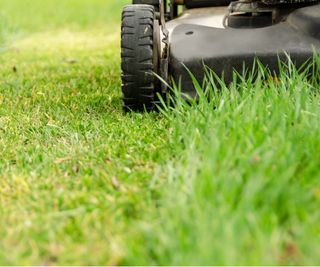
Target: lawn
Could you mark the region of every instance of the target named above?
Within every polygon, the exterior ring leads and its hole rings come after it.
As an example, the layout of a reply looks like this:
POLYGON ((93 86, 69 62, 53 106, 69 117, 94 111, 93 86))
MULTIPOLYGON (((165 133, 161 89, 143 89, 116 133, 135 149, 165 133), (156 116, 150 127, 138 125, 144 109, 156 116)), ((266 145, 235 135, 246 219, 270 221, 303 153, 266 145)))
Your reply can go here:
MULTIPOLYGON (((315 73, 313 81, 307 80, 305 76, 290 68, 283 71, 280 79, 271 79, 261 70, 259 80, 253 83, 250 78, 216 91, 210 72, 208 78, 212 94, 209 103, 204 96, 197 104, 189 105, 178 99, 176 109, 150 114, 123 114, 121 110, 119 42, 121 7, 129 1, 122 0, 0 0, 0 261, 0 265, 36 265, 211 264, 297 264, 320 264, 320 113, 319 72, 315 73)), ((320 66, 318 58, 314 65, 320 66)))

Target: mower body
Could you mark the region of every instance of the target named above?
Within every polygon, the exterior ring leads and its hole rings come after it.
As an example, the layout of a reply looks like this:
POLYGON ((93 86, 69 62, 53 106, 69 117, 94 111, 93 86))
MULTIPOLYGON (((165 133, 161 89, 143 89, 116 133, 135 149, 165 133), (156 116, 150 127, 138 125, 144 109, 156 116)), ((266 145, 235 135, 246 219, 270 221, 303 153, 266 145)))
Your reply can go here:
POLYGON ((161 76, 168 84, 173 80, 181 86, 181 92, 190 97, 198 97, 190 73, 201 83, 205 76, 205 66, 211 69, 227 84, 233 81, 234 71, 241 74, 251 70, 256 59, 274 75, 279 73, 280 67, 279 62, 290 60, 299 70, 320 51, 320 4, 315 0, 163 0, 133 0, 133 4, 124 8, 122 19, 122 40, 121 47, 123 94, 124 110, 153 110, 158 100, 157 95, 166 96, 169 92, 166 83, 160 83, 156 76, 161 76))
POLYGON ((206 7, 186 10, 180 17, 166 23, 169 31, 169 73, 176 82, 180 81, 182 91, 191 96, 196 95, 190 76, 187 71, 188 68, 201 83, 204 77, 204 65, 208 66, 228 83, 232 81, 232 75, 234 71, 241 73, 245 68, 250 70, 255 59, 259 59, 261 63, 276 74, 279 70, 279 60, 287 60, 288 56, 297 67, 302 66, 307 60, 312 58, 315 52, 320 51, 320 5, 314 5, 288 10, 278 18, 279 22, 266 26, 248 25, 246 21, 245 26, 237 25, 230 27, 226 27, 223 22, 228 11, 228 7, 206 7))

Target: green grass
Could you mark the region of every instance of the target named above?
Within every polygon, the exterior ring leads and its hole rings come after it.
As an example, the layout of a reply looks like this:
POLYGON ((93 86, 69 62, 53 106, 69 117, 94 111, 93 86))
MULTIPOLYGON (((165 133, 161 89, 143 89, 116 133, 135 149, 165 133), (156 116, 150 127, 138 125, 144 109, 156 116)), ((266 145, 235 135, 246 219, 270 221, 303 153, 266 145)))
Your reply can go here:
POLYGON ((299 264, 319 264, 320 236, 320 156, 320 100, 318 76, 311 82, 294 70, 284 70, 279 80, 264 76, 254 83, 249 78, 217 92, 210 72, 208 87, 211 91, 210 103, 203 96, 197 105, 189 105, 178 99, 176 109, 164 111, 160 114, 126 114, 121 113, 119 55, 119 24, 121 7, 129 1, 111 0, 0 0, 0 61, 0 265, 93 264, 299 264))

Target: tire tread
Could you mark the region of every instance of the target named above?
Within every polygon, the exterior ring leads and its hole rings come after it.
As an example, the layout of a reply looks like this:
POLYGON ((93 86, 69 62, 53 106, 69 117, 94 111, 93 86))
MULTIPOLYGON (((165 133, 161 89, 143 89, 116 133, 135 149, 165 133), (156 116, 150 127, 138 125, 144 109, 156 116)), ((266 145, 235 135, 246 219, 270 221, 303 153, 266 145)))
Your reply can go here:
POLYGON ((126 111, 150 111, 154 109, 155 87, 154 78, 153 51, 153 27, 155 11, 153 6, 140 4, 136 5, 129 5, 124 8, 122 14, 121 37, 121 56, 123 108, 126 111))

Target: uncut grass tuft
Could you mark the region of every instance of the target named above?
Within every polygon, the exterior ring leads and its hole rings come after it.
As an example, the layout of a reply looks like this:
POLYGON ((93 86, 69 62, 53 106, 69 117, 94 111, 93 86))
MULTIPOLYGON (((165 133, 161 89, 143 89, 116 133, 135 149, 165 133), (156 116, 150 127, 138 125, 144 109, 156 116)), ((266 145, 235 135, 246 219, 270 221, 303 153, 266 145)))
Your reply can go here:
POLYGON ((176 159, 162 168, 167 176, 166 180, 154 178, 154 186, 163 192, 161 198, 142 222, 140 230, 136 232, 136 238, 141 239, 138 247, 135 239, 131 244, 129 262, 134 261, 140 264, 210 265, 286 265, 319 264, 320 216, 318 209, 320 202, 319 193, 320 183, 319 179, 320 119, 319 71, 314 71, 310 77, 310 71, 319 69, 319 58, 316 56, 306 71, 297 70, 290 61, 286 64, 281 63, 281 71, 279 77, 275 77, 257 61, 255 65, 256 69, 244 76, 235 73, 233 84, 227 86, 210 69, 206 70, 206 82, 201 86, 191 74, 195 88, 199 94, 198 101, 186 100, 181 94, 179 88, 174 88, 173 107, 163 107, 162 111, 173 129, 170 141, 176 148, 175 153, 176 159))

